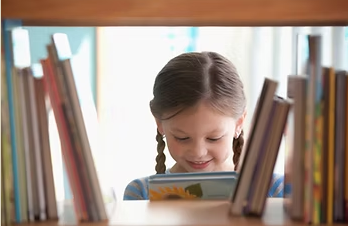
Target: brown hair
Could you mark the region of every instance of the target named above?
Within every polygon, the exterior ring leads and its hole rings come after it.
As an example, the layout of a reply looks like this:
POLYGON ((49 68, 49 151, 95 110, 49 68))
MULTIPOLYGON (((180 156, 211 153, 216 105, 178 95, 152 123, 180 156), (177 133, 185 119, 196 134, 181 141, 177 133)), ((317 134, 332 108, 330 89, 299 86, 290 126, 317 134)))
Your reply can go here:
MULTIPOLYGON (((150 102, 150 108, 153 115, 158 119, 162 120, 171 118, 187 108, 191 107, 203 100, 208 103, 215 109, 224 114, 237 119, 243 115, 246 105, 246 99, 243 84, 234 65, 227 59, 218 53, 212 52, 192 52, 182 54, 170 60, 158 74, 156 77, 153 89, 154 98, 150 102), (163 118, 164 113, 171 113, 171 117, 163 118)), ((163 135, 157 130, 156 138, 157 142, 156 173, 159 174, 164 173, 166 169, 165 162, 166 158, 164 154, 165 143, 163 139, 163 135)), ((237 169, 244 141, 242 130, 240 135, 233 140, 233 152, 234 150, 233 160, 236 171, 237 169)))

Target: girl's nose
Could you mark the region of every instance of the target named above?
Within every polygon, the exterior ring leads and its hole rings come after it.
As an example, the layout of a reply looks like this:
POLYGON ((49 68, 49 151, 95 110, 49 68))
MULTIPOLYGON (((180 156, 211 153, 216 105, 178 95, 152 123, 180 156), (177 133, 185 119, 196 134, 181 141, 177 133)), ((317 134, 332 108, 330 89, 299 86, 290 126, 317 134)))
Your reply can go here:
POLYGON ((198 159, 206 155, 207 154, 207 150, 206 146, 202 143, 200 142, 198 142, 194 144, 191 150, 191 152, 190 152, 192 156, 196 159, 198 159))

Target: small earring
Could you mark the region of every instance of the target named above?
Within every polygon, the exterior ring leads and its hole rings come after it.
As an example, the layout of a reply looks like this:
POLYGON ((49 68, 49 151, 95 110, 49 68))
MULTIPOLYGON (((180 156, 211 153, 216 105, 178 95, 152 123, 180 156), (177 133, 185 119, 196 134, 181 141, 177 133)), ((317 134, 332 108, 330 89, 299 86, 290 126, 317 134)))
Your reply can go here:
POLYGON ((235 134, 235 138, 236 140, 239 136, 240 134, 237 130, 235 134))

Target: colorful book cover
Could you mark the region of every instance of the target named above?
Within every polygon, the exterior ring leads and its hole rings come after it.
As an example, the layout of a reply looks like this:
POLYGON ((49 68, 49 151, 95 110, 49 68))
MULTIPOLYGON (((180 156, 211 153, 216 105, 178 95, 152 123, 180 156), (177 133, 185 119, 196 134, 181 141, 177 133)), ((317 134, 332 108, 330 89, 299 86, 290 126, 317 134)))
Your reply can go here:
POLYGON ((161 174, 150 176, 149 181, 149 197, 150 201, 160 200, 181 199, 191 199, 214 200, 226 200, 230 198, 234 192, 238 176, 236 172, 209 172, 205 173, 183 173, 161 174))
POLYGON ((307 108, 308 110, 306 114, 306 142, 305 165, 305 194, 304 217, 306 224, 310 223, 316 225, 320 224, 321 210, 321 164, 323 148, 323 117, 322 112, 323 102, 322 77, 321 56, 321 47, 322 41, 320 36, 308 36, 309 58, 309 67, 308 71, 309 79, 307 93, 308 94, 307 101, 307 108))
POLYGON ((314 59, 311 63, 311 72, 313 72, 313 76, 315 79, 315 90, 314 113, 314 119, 313 150, 313 187, 313 208, 312 221, 314 225, 319 225, 321 218, 321 208, 322 188, 321 190, 322 184, 322 169, 323 147, 323 127, 324 123, 323 110, 323 73, 321 65, 321 37, 312 37, 313 48, 311 45, 309 49, 313 49, 313 58, 314 59))

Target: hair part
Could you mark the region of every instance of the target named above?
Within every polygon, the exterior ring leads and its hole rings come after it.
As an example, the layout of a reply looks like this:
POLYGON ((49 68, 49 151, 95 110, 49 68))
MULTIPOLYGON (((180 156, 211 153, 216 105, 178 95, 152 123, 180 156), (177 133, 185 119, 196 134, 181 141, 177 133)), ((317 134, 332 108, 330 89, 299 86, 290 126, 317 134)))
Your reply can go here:
MULTIPOLYGON (((156 77, 153 89, 154 98, 150 102, 150 109, 155 118, 162 120, 171 118, 187 108, 194 106, 203 101, 208 103, 213 109, 225 115, 238 119, 243 115, 246 105, 246 99, 243 84, 234 65, 227 59, 218 53, 212 52, 191 52, 189 53, 184 53, 170 60, 162 69, 156 77)), ((166 169, 165 164, 165 155, 163 151, 165 147, 164 136, 157 131, 156 139, 158 143, 157 150, 158 154, 156 158, 156 174, 164 173, 166 169)), ((233 140, 233 161, 235 166, 235 170, 237 169, 242 149, 244 143, 243 130, 241 134, 233 140)))

